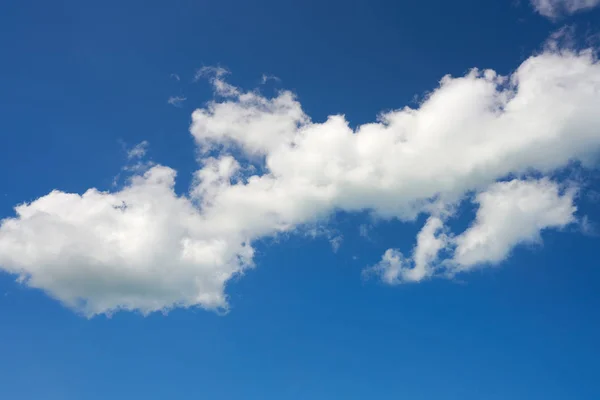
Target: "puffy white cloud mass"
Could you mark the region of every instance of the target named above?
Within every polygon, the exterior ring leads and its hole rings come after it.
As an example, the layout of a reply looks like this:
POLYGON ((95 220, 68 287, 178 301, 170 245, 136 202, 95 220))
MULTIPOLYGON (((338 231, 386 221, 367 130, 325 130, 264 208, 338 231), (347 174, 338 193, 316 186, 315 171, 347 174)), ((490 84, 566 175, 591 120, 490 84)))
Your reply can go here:
POLYGON ((480 205, 473 225, 455 239, 456 247, 453 260, 458 271, 463 271, 485 263, 497 263, 505 259, 512 248, 519 243, 540 242, 540 231, 550 228, 561 228, 575 221, 574 214, 576 210, 574 203, 575 189, 567 188, 561 195, 559 185, 546 179, 536 180, 517 180, 493 184, 485 191, 476 195, 475 202, 480 205))
POLYGON ((234 274, 251 265, 252 249, 241 237, 224 233, 205 219, 189 199, 177 196, 173 191, 175 170, 157 165, 143 175, 133 178, 130 185, 119 192, 108 193, 90 189, 82 195, 54 191, 34 202, 16 207, 17 218, 4 220, 0 232, 0 262, 6 271, 17 274, 29 286, 42 289, 65 304, 88 315, 113 311, 118 309, 139 310, 146 313, 171 307, 199 305, 208 308, 221 308, 227 305, 223 291, 225 282, 234 274))
POLYGON ((546 17, 553 19, 566 14, 573 14, 577 12, 588 10, 600 5, 600 0, 531 0, 531 4, 538 13, 546 17))
POLYGON ((592 51, 563 51, 551 48, 524 61, 511 76, 503 77, 490 70, 473 70, 461 77, 446 76, 417 109, 407 107, 382 113, 376 121, 352 129, 343 115, 333 115, 322 122, 312 121, 292 92, 284 91, 269 99, 258 92, 246 92, 225 82, 223 69, 201 70, 201 75, 209 74, 218 99, 193 112, 190 130, 200 149, 200 165, 188 194, 180 196, 173 191, 175 171, 157 164, 117 192, 102 192, 92 189, 81 195, 56 191, 16 208, 16 217, 5 219, 0 228, 0 265, 27 285, 41 289, 72 308, 89 315, 113 312, 122 309, 149 312, 177 307, 198 306, 209 309, 227 309, 225 286, 230 279, 253 265, 253 241, 322 222, 335 211, 369 211, 378 217, 412 221, 421 213, 429 216, 409 260, 393 249, 387 252, 379 269, 387 282, 418 281, 448 271, 460 272, 476 265, 501 261, 515 244, 536 239, 543 228, 560 227, 573 220, 573 192, 561 192, 550 180, 527 181, 528 174, 547 175, 575 161, 589 166, 600 148, 600 65, 592 51), (472 227, 455 238, 443 226, 457 204, 472 192, 480 208, 472 227), (511 174, 523 181, 496 183, 511 174))

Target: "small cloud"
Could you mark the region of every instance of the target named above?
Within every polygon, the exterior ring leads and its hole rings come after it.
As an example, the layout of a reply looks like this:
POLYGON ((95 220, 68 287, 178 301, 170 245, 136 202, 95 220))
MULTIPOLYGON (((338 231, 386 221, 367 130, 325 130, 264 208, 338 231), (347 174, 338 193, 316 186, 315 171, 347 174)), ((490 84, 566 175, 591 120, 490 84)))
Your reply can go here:
POLYGON ((127 176, 133 174, 142 174, 155 165, 155 162, 144 160, 149 146, 149 142, 145 140, 130 148, 124 141, 119 141, 127 155, 127 164, 122 167, 121 170, 113 179, 112 185, 117 187, 124 175, 127 176))
POLYGON ((371 227, 370 226, 365 224, 361 224, 359 227, 359 234, 360 236, 368 239, 370 237, 369 235, 371 227))
POLYGON ((170 78, 177 80, 175 81, 179 81, 181 80, 179 75, 175 73, 171 73, 173 74, 170 74, 170 78))
POLYGON ((182 103, 187 100, 187 98, 182 96, 172 96, 168 98, 167 103, 173 106, 177 107, 181 107, 182 103))
POLYGON ((261 78, 261 84, 265 84, 270 80, 272 80, 277 82, 281 82, 281 79, 276 76, 272 75, 263 74, 261 78))
POLYGON ((148 145, 149 147, 149 142, 145 140, 134 146, 134 147, 127 151, 127 156, 129 160, 134 159, 138 159, 144 157, 147 151, 148 145))
POLYGON ((558 20, 561 16, 571 15, 580 12, 590 10, 600 4, 600 0, 531 0, 531 3, 535 11, 539 13, 539 14, 552 20, 558 20))
POLYGON ((198 81, 202 78, 217 78, 215 79, 221 78, 226 75, 230 73, 228 69, 218 66, 204 66, 197 70, 194 77, 194 81, 198 81))
POLYGON ((341 236, 337 236, 329 240, 332 247, 334 253, 338 253, 337 252, 341 246, 341 245, 343 241, 343 237, 341 236))
POLYGON ((194 78, 194 82, 206 77, 212 85, 216 94, 225 97, 234 97, 240 94, 238 88, 230 84, 222 78, 229 73, 228 69, 218 66, 204 66, 196 71, 194 78))
POLYGON ((575 27, 571 25, 566 25, 551 33, 549 37, 544 44, 546 51, 556 52, 562 49, 570 49, 575 48, 575 27))
POLYGON ((584 216, 578 221, 579 225, 579 228, 582 234, 589 236, 596 236, 598 235, 598 231, 596 226, 594 223, 590 221, 588 216, 584 216))

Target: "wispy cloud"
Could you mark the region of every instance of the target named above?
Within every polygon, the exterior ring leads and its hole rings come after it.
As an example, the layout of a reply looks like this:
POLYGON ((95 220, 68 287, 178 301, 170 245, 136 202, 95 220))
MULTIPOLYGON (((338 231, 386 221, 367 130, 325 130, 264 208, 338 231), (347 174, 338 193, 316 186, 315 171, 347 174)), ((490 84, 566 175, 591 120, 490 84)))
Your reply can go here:
POLYGON ((122 141, 119 141, 127 156, 127 163, 122 167, 120 171, 113 179, 112 183, 113 187, 117 187, 121 182, 123 175, 127 176, 143 174, 145 172, 155 165, 155 163, 146 159, 149 146, 149 142, 145 140, 131 147, 122 141))
POLYGON ((196 71, 194 82, 204 78, 208 79, 213 86, 216 95, 227 97, 234 97, 239 95, 240 91, 234 86, 225 81, 224 77, 230 73, 227 69, 219 66, 204 66, 196 71))
POLYGON ((538 13, 550 19, 556 19, 562 16, 584 11, 594 8, 600 4, 600 0, 531 0, 531 4, 538 13))
POLYGON ((145 156, 149 145, 148 141, 144 140, 133 147, 127 152, 128 159, 137 159, 141 158, 145 156))
POLYGON ((359 234, 361 237, 368 238, 370 237, 370 234, 371 226, 366 224, 361 224, 359 227, 359 234))
POLYGON ((281 79, 276 76, 272 75, 263 74, 261 78, 261 84, 265 84, 270 80, 278 82, 281 82, 281 79))
POLYGON ((188 99, 187 98, 182 96, 172 96, 168 98, 167 103, 173 106, 177 107, 181 107, 183 103, 184 102, 188 99))
POLYGON ((231 73, 225 68, 218 66, 203 66, 197 70, 194 76, 194 81, 197 81, 203 78, 222 78, 231 73))
POLYGON ((340 235, 338 236, 336 236, 330 239, 330 243, 332 247, 333 252, 337 253, 337 252, 341 246, 343 241, 343 237, 340 235))

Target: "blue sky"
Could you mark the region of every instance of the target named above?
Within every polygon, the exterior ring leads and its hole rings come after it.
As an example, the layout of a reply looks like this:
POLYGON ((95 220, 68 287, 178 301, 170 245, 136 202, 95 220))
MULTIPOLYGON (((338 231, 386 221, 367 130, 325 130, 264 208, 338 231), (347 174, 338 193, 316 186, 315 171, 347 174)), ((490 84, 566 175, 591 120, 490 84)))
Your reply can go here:
POLYGON ((2 62, 0 66, 0 99, 3 125, 0 146, 0 398, 19 399, 332 399, 597 399, 600 325, 597 258, 600 186, 600 66, 595 55, 600 30, 598 1, 559 0, 390 2, 392 1, 261 2, 139 1, 75 2, 10 1, 0 7, 2 62))

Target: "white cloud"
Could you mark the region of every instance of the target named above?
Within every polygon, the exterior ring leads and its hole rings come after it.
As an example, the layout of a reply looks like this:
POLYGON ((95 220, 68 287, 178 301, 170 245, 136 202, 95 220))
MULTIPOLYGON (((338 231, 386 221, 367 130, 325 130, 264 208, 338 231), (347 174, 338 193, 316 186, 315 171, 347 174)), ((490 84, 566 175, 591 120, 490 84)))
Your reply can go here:
POLYGON ((370 238, 370 234, 371 226, 365 224, 361 224, 359 227, 359 234, 360 236, 368 239, 370 238))
POLYGON ((433 275, 432 263, 436 261, 438 257, 438 253, 448 245, 448 238, 443 232, 443 223, 441 219, 437 217, 430 217, 422 229, 417 236, 417 243, 413 252, 414 269, 406 273, 406 280, 418 281, 433 275))
MULTIPOLYGON (((235 144, 243 147, 243 150, 254 155, 265 155, 282 146, 288 148, 298 133, 298 127, 309 122, 300 105, 291 92, 283 92, 273 99, 263 97, 256 93, 251 92, 242 94, 230 100, 219 102, 212 102, 204 109, 198 109, 193 112, 191 131, 199 145, 203 148, 211 147, 216 144, 227 145, 235 144)), ((220 86, 215 86, 217 91, 220 86)))
POLYGON ((113 186, 117 186, 121 181, 123 175, 131 176, 132 175, 141 175, 147 171, 156 164, 153 162, 146 159, 146 155, 149 147, 149 142, 145 140, 130 148, 123 142, 121 141, 122 146, 126 152, 128 162, 122 167, 120 172, 113 178, 113 186))
POLYGON ((239 89, 235 87, 224 80, 225 76, 231 73, 226 69, 222 67, 206 66, 197 70, 196 75, 195 73, 194 81, 197 81, 202 78, 208 78, 211 83, 212 84, 216 94, 223 97, 234 97, 240 95, 239 89))
POLYGON ((485 191, 478 193, 474 200, 479 206, 475 221, 466 231, 455 237, 444 234, 444 224, 440 218, 431 216, 417 236, 417 242, 411 258, 406 259, 398 249, 388 249, 376 266, 367 269, 367 272, 376 272, 385 283, 392 284, 421 281, 434 275, 452 275, 488 264, 497 264, 506 259, 515 246, 526 243, 541 243, 541 231, 551 228, 559 229, 575 221, 574 188, 569 188, 562 193, 558 184, 544 178, 539 180, 514 180, 507 182, 500 182, 490 185, 485 191), (453 248, 453 257, 437 263, 439 251, 453 248))
POLYGON ((281 82, 281 79, 276 76, 272 75, 263 74, 261 78, 261 84, 265 84, 270 80, 272 80, 277 82, 281 82))
POLYGON ((375 274, 379 276, 384 283, 391 285, 395 285, 403 282, 403 277, 406 272, 410 270, 410 260, 406 260, 403 254, 398 249, 387 249, 380 262, 374 266, 363 270, 363 275, 368 277, 371 274, 375 274))
POLYGON ((398 249, 388 249, 384 254, 381 261, 376 265, 366 270, 366 274, 373 273, 377 273, 386 284, 397 284, 407 282, 417 282, 432 276, 434 273, 434 263, 437 261, 439 252, 448 246, 448 237, 443 232, 443 221, 438 217, 431 216, 427 221, 417 236, 417 243, 413 251, 412 257, 407 260, 398 249))
POLYGON ((229 278, 252 265, 252 248, 236 233, 226 232, 206 221, 189 199, 175 195, 173 191, 175 172, 167 167, 156 166, 141 176, 134 177, 129 186, 118 192, 108 193, 91 189, 81 195, 53 191, 31 203, 18 206, 16 218, 4 220, 0 232, 0 264, 7 271, 18 275, 20 280, 29 286, 42 289, 68 306, 89 315, 120 310, 138 310, 145 313, 176 307, 201 306, 210 309, 228 308, 223 286, 229 278))
POLYGON ((490 71, 473 71, 464 77, 443 79, 439 88, 417 109, 406 108, 381 115, 378 122, 360 126, 353 132, 342 115, 332 116, 322 123, 313 122, 303 113, 299 103, 290 92, 283 92, 273 99, 266 99, 255 93, 245 93, 234 99, 210 104, 205 108, 194 112, 191 130, 200 146, 234 146, 248 157, 264 155, 264 173, 220 191, 212 213, 236 216, 235 221, 257 219, 267 232, 272 230, 265 225, 287 227, 329 214, 334 210, 356 211, 370 209, 379 216, 409 220, 441 203, 457 201, 468 191, 480 189, 511 173, 525 174, 532 170, 549 173, 575 160, 586 162, 599 149, 600 66, 591 53, 547 52, 526 60, 510 78, 502 78, 490 71))
POLYGON ((167 103, 176 107, 180 107, 187 99, 186 97, 182 96, 172 96, 168 98, 167 103))
POLYGON ((600 5, 600 0, 531 0, 531 4, 538 13, 548 18, 555 19, 566 14, 572 14, 583 11, 588 10, 600 5))
POLYGON ((330 239, 330 243, 332 247, 333 252, 336 253, 338 253, 337 252, 341 246, 343 241, 343 237, 340 235, 338 236, 336 236, 330 239))
POLYGON ((475 200, 479 205, 475 221, 471 227, 455 239, 456 247, 454 255, 455 271, 464 271, 485 263, 496 264, 504 260, 515 246, 522 243, 541 242, 540 232, 549 228, 561 228, 575 221, 574 213, 576 209, 573 202, 575 193, 573 188, 567 189, 562 195, 559 185, 547 179, 539 180, 516 180, 493 184, 485 191, 478 194, 475 200))
POLYGON ((27 205, 18 206, 16 218, 5 220, 0 228, 0 264, 4 270, 23 276, 28 285, 42 289, 70 306, 92 314, 124 308, 147 312, 178 306, 227 307, 224 285, 231 277, 252 265, 252 241, 323 222, 338 209, 348 212, 370 210, 377 218, 397 218, 409 222, 422 213, 432 215, 420 234, 409 264, 400 264, 401 256, 391 251, 386 260, 400 270, 395 277, 416 280, 435 274, 435 260, 447 241, 440 221, 467 192, 493 190, 496 181, 508 175, 549 174, 573 161, 590 162, 600 148, 600 65, 591 51, 574 52, 549 49, 525 61, 510 77, 502 77, 489 70, 474 70, 461 77, 445 77, 418 109, 404 108, 381 114, 377 121, 351 129, 343 115, 335 115, 322 122, 312 121, 293 94, 284 90, 271 99, 254 92, 244 92, 224 81, 224 69, 204 70, 221 99, 193 112, 191 131, 199 147, 216 151, 217 157, 200 159, 201 167, 187 196, 178 196, 172 191, 173 170, 158 165, 117 193, 102 193, 92 190, 82 196, 55 191, 27 205))
POLYGON ((149 144, 148 142, 144 140, 133 147, 129 150, 128 149, 127 155, 129 160, 141 158, 145 156, 148 148, 149 144))

